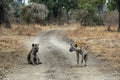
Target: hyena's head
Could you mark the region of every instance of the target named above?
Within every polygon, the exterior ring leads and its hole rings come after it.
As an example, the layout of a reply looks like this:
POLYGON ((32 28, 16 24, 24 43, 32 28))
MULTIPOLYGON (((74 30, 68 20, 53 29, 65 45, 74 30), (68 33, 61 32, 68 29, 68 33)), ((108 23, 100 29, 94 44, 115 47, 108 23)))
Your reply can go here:
POLYGON ((69 51, 71 52, 76 51, 77 46, 78 48, 77 44, 70 44, 70 48, 69 51))
POLYGON ((33 48, 34 52, 38 52, 39 48, 39 44, 34 44, 33 42, 32 46, 32 50, 33 48))

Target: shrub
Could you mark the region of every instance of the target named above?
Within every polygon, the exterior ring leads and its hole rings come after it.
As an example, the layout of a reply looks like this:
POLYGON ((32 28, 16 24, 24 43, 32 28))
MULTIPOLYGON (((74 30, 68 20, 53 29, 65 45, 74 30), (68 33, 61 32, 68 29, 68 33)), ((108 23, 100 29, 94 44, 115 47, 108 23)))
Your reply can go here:
POLYGON ((75 16, 78 21, 79 21, 81 25, 86 26, 90 26, 95 25, 93 26, 98 25, 103 25, 103 20, 101 16, 96 12, 95 11, 94 9, 91 9, 87 10, 78 10, 73 14, 75 15, 77 16, 75 16))
POLYGON ((48 11, 47 7, 43 4, 40 4, 34 3, 30 5, 28 5, 23 7, 21 14, 21 18, 26 22, 29 24, 30 23, 42 23, 48 15, 48 11))
POLYGON ((108 26, 111 26, 118 25, 118 19, 119 15, 118 17, 118 11, 110 11, 112 12, 107 11, 104 16, 104 24, 108 26))

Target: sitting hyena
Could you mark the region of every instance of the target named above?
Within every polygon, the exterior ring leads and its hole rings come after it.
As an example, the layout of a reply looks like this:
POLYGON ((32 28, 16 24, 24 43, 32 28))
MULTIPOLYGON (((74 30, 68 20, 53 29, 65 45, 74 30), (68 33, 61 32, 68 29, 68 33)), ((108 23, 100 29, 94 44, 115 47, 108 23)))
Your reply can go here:
POLYGON ((40 60, 37 55, 37 53, 39 49, 39 44, 32 44, 32 48, 30 52, 27 57, 28 63, 31 64, 36 65, 41 64, 40 60))
POLYGON ((88 48, 87 44, 85 43, 76 42, 75 44, 70 44, 70 48, 69 51, 71 52, 75 51, 76 53, 77 61, 77 65, 79 65, 79 53, 82 57, 81 62, 81 66, 84 60, 85 61, 85 65, 83 66, 87 66, 88 52, 87 50, 88 48))

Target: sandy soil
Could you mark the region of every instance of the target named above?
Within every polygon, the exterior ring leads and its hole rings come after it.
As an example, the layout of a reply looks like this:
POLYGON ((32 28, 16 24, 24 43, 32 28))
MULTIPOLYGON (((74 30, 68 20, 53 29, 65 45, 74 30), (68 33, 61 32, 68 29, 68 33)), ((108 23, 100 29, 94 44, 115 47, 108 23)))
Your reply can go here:
POLYGON ((63 37, 61 34, 62 31, 60 30, 48 30, 50 31, 45 31, 41 32, 37 35, 36 35, 34 39, 30 39, 26 44, 29 50, 30 48, 31 50, 31 44, 34 43, 39 43, 40 45, 39 55, 37 55, 41 58, 42 64, 40 65, 35 65, 37 66, 30 65, 27 63, 26 58, 23 60, 23 64, 18 68, 15 69, 13 73, 8 74, 6 79, 3 80, 120 80, 120 77, 118 76, 114 76, 114 73, 104 72, 101 71, 102 67, 103 69, 103 65, 101 62, 97 61, 95 57, 91 53, 89 56, 88 62, 88 66, 86 67, 77 66, 76 63, 76 55, 73 51, 73 53, 69 52, 69 42, 71 42, 66 40, 68 39, 63 39, 63 37))

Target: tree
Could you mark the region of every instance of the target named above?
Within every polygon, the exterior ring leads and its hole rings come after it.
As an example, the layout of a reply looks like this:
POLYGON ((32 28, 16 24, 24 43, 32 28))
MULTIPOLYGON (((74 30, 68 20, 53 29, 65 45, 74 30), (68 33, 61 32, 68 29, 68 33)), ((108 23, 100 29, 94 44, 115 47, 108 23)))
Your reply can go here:
POLYGON ((47 17, 48 11, 47 7, 43 4, 40 4, 34 3, 30 5, 28 5, 23 7, 21 14, 21 16, 25 22, 29 24, 32 23, 40 23, 47 17))
MULTIPOLYGON (((60 13, 63 11, 61 10, 65 10, 67 18, 67 21, 70 20, 70 17, 72 14, 73 13, 77 10, 75 9, 80 10, 79 12, 81 13, 80 11, 83 11, 83 14, 85 15, 81 16, 80 14, 80 17, 84 18, 82 20, 82 22, 86 22, 86 20, 89 21, 88 25, 92 23, 92 22, 96 24, 102 24, 101 20, 102 22, 102 20, 100 16, 103 14, 103 11, 106 0, 29 0, 32 2, 41 3, 45 4, 48 8, 49 12, 48 17, 49 18, 51 17, 55 19, 59 18, 57 19, 61 20, 59 19, 63 17, 59 17, 57 16, 62 16, 60 13), (96 22, 97 19, 97 23, 96 22)), ((79 15, 79 13, 77 14, 79 15)))
POLYGON ((94 5, 97 5, 98 12, 101 16, 103 14, 104 4, 105 6, 106 0, 95 0, 94 5))
POLYGON ((78 14, 80 19, 81 24, 86 26, 87 25, 102 25, 103 24, 103 20, 102 20, 101 16, 103 13, 103 7, 105 4, 105 0, 78 0, 79 12, 78 14))
POLYGON ((61 1, 61 4, 62 6, 65 7, 66 10, 67 11, 67 19, 69 20, 70 15, 69 15, 69 11, 74 9, 74 10, 78 8, 78 3, 77 3, 77 0, 63 0, 63 1, 61 1), (63 5, 62 4, 63 4, 63 5))
POLYGON ((115 10, 117 9, 119 14, 119 20, 118 31, 120 31, 120 0, 109 0, 108 4, 108 8, 110 11, 115 10))
POLYGON ((16 1, 15 0, 12 4, 12 7, 14 11, 13 13, 14 17, 14 21, 16 22, 20 22, 20 17, 22 9, 22 7, 25 5, 20 2, 16 1))
POLYGON ((60 7, 62 10, 63 8, 66 9, 67 13, 67 17, 68 16, 68 12, 72 9, 78 8, 77 7, 77 0, 31 0, 31 2, 41 3, 46 5, 48 8, 49 12, 48 17, 52 17, 51 16, 56 19, 58 18, 59 11, 60 7))
POLYGON ((9 12, 8 14, 9 8, 9 4, 6 2, 10 2, 9 3, 13 1, 11 0, 6 0, 8 1, 4 0, 1 0, 0 3, 0 24, 5 23, 7 25, 4 27, 8 28, 12 28, 11 27, 9 16, 9 12))

